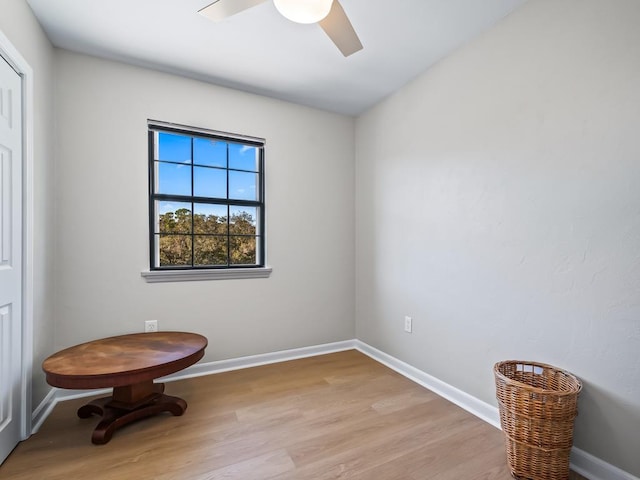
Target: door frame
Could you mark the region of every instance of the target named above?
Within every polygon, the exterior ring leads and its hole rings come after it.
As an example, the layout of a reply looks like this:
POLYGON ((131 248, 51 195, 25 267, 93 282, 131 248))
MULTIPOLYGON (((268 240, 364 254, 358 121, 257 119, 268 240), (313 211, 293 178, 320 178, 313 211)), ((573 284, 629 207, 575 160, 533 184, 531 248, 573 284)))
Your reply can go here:
POLYGON ((33 358, 33 321, 34 257, 33 227, 34 215, 34 193, 33 168, 34 164, 33 145, 34 104, 33 71, 29 64, 0 29, 0 56, 12 66, 20 76, 22 80, 22 153, 23 157, 22 178, 22 283, 21 291, 22 301, 21 338, 22 336, 20 425, 21 439, 24 440, 32 434, 32 382, 33 358))

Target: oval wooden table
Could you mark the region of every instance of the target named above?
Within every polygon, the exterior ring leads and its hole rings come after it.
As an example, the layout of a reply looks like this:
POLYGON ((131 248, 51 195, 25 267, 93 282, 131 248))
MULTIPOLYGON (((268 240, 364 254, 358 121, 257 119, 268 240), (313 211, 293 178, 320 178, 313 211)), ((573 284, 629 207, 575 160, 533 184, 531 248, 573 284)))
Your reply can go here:
POLYGON ((42 365, 48 384, 57 387, 71 389, 81 389, 114 388, 111 396, 94 400, 81 407, 77 413, 80 418, 88 418, 94 414, 102 417, 92 435, 92 443, 105 444, 110 440, 115 430, 133 421, 163 412, 169 412, 177 416, 182 415, 188 406, 182 398, 164 395, 164 383, 153 383, 154 379, 179 371, 195 363, 203 357, 208 341, 204 336, 185 332, 155 332, 124 335, 96 340, 65 349, 47 358, 42 365))

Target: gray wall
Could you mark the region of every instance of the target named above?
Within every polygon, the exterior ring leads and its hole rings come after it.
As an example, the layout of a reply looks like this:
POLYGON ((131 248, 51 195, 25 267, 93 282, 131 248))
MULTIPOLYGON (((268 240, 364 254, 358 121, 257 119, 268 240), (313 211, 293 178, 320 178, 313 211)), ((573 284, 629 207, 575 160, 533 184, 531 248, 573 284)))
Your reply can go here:
POLYGON ((56 50, 57 186, 55 293, 56 349, 103 336, 143 331, 143 320, 158 319, 161 330, 197 331, 209 337, 205 362, 354 338, 354 119, 145 69, 56 50), (148 266, 148 180, 147 118, 266 138, 267 263, 274 269, 269 279, 233 280, 148 284, 139 276, 148 266))
POLYGON ((575 443, 581 448, 636 475, 640 475, 636 446, 640 424, 640 327, 640 188, 640 144, 637 133, 640 122, 640 4, 634 0, 532 0, 488 33, 464 47, 356 121, 347 118, 176 77, 52 49, 24 1, 0 0, 0 28, 35 69, 35 178, 34 407, 48 391, 39 367, 43 358, 59 348, 91 338, 141 330, 143 319, 158 318, 162 329, 200 330, 211 339, 207 361, 354 338, 354 299, 357 337, 487 402, 493 402, 492 363, 505 358, 535 359, 567 368, 584 379, 575 443), (147 266, 146 153, 145 119, 150 118, 267 137, 268 253, 274 272, 270 279, 147 285, 139 275, 147 266), (403 333, 403 315, 414 316, 414 334, 403 333))
POLYGON ((33 314, 34 346, 32 400, 34 409, 44 397, 49 389, 40 366, 45 357, 52 353, 54 332, 52 297, 53 229, 53 100, 53 48, 24 0, 0 0, 0 29, 30 65, 33 70, 34 96, 34 202, 33 236, 34 240, 34 271, 33 314))
POLYGON ((487 402, 495 404, 492 367, 496 361, 512 358, 550 363, 572 371, 584 380, 575 440, 576 446, 636 475, 640 475, 638 444, 640 428, 640 140, 640 3, 634 0, 532 0, 484 35, 457 51, 356 121, 356 337, 487 402), (413 334, 403 333, 403 315, 413 315, 413 334))

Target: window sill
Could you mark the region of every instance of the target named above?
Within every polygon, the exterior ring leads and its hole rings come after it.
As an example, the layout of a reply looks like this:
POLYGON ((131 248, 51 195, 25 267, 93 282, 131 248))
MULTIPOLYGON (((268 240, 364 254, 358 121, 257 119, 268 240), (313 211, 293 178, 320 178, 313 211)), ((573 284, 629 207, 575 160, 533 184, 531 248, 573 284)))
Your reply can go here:
POLYGON ((170 282, 192 281, 213 280, 246 279, 261 278, 268 278, 272 271, 272 267, 263 267, 259 268, 246 268, 224 269, 198 270, 159 270, 145 271, 141 272, 141 276, 145 279, 147 283, 170 282))

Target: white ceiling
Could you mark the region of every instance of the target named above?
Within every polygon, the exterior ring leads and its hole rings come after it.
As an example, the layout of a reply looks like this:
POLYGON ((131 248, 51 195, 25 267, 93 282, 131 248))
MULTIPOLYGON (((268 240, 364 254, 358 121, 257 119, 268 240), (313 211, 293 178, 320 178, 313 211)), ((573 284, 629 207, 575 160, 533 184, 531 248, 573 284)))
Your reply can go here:
POLYGON ((54 45, 58 47, 183 75, 212 83, 349 115, 358 115, 402 86, 458 47, 494 24, 527 0, 340 0, 364 46, 363 50, 347 58, 343 57, 319 26, 295 24, 281 16, 270 1, 215 24, 196 12, 214 0, 27 0, 54 45))

